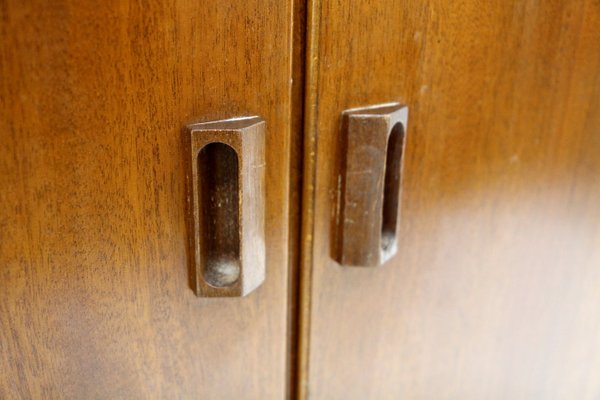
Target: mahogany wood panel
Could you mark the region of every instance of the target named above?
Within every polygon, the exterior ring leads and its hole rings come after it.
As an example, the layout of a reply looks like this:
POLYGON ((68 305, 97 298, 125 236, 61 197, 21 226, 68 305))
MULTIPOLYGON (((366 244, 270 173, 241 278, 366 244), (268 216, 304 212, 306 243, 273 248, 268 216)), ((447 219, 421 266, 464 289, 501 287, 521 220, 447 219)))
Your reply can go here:
POLYGON ((127 398, 282 399, 286 389, 286 357, 288 236, 292 6, 289 1, 115 1, 103 2, 73 1, 0 1, 0 296, 0 398, 127 398), (246 298, 210 299, 196 297, 189 284, 186 248, 184 126, 194 118, 217 120, 241 115, 260 115, 267 121, 266 160, 266 208, 265 225, 267 272, 265 283, 246 298))
POLYGON ((307 85, 306 120, 303 243, 302 318, 299 397, 321 399, 597 399, 600 395, 600 121, 600 3, 595 0, 506 1, 370 0, 351 1, 311 0, 309 7, 307 85), (397 255, 380 268, 341 268, 330 256, 339 157, 340 113, 345 109, 395 100, 410 107, 403 177, 402 213, 397 255))

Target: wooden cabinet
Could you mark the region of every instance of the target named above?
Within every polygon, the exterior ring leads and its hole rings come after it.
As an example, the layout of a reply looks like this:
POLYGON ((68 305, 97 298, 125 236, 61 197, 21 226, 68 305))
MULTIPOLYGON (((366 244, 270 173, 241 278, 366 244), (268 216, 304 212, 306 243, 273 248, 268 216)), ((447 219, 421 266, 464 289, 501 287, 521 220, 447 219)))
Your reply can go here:
POLYGON ((216 399, 276 399, 286 397, 288 317, 288 239, 291 94, 291 60, 292 6, 290 1, 179 1, 172 2, 0 1, 0 273, 0 399, 103 399, 193 398, 216 399), (265 225, 268 273, 262 286, 245 298, 197 298, 190 287, 186 247, 184 127, 192 120, 214 120, 257 114, 266 120, 266 208, 265 225))
MULTIPOLYGON (((600 7, 597 1, 499 1, 299 0, 92 2, 69 0, 54 2, 0 0, 0 383, 0 399, 101 399, 192 398, 215 399, 596 399, 600 394, 600 76, 600 7), (196 297, 190 240, 189 221, 189 124, 258 115, 264 122, 264 217, 265 281, 244 297, 196 297), (376 159, 386 163, 377 169, 400 168, 394 154, 403 154, 401 181, 395 251, 368 261, 379 266, 341 266, 336 242, 345 174, 369 174, 376 159), (380 150, 381 157, 354 160, 346 142, 343 111, 394 102, 393 113, 408 107, 402 152, 380 150)), ((237 175, 221 167, 210 178, 215 182, 237 175)), ((199 249, 229 248, 227 244, 205 241, 199 249)), ((254 284, 227 293, 236 296, 254 289, 254 284)), ((202 176, 215 165, 207 161, 199 170, 202 176)), ((361 245, 361 229, 354 229, 355 245, 361 245)), ((200 294, 220 296, 210 286, 200 294)), ((379 225, 377 208, 369 213, 379 225)))
POLYGON ((594 399, 600 395, 600 100, 600 8, 597 2, 533 1, 352 1, 312 0, 307 61, 308 93, 306 128, 301 340, 301 398, 321 399, 594 399), (339 175, 341 113, 346 109, 398 100, 409 107, 398 250, 395 257, 377 268, 341 267, 332 256, 339 175))

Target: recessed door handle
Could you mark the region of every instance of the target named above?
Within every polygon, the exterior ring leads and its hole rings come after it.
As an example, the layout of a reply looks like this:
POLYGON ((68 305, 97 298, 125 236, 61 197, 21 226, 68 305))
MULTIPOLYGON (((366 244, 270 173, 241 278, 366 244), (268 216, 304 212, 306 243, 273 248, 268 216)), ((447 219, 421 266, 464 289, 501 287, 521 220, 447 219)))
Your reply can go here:
POLYGON ((245 296, 259 286, 265 280, 265 232, 264 228, 265 198, 265 123, 259 116, 190 124, 186 129, 190 152, 188 191, 192 285, 197 295, 203 297, 226 297, 245 296))
POLYGON ((347 110, 342 113, 342 154, 337 212, 336 218, 337 222, 334 249, 334 257, 342 266, 375 266, 383 264, 397 252, 402 176, 402 163, 408 116, 408 108, 397 103, 389 103, 375 106, 347 110))

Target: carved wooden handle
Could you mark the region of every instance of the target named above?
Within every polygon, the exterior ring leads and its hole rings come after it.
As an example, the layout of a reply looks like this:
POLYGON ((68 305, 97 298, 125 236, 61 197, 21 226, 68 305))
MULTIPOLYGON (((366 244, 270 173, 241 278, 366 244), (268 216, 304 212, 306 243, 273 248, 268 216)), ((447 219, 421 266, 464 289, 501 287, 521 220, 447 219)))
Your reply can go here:
POLYGON ((402 163, 408 114, 408 109, 396 103, 347 110, 342 113, 342 148, 341 177, 338 204, 335 258, 340 264, 348 266, 376 266, 382 264, 396 253, 399 222, 402 163))
POLYGON ((265 194, 265 123, 259 116, 236 119, 190 124, 187 128, 191 159, 188 184, 190 238, 192 282, 197 295, 204 297, 226 297, 245 296, 259 286, 265 279, 265 243, 264 220, 265 194))

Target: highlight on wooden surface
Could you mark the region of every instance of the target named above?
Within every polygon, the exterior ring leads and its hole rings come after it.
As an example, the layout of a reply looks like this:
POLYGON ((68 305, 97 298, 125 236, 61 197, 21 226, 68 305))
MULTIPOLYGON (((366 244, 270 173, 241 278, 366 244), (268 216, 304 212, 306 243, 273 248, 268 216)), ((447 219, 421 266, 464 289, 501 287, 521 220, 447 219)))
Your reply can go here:
POLYGON ((336 219, 337 225, 334 248, 334 258, 341 264, 347 266, 376 266, 382 264, 394 255, 397 251, 402 175, 402 163, 408 114, 408 108, 397 103, 388 103, 374 106, 345 110, 342 115, 342 157, 339 174, 338 203, 336 219))
POLYGON ((245 296, 259 286, 265 279, 265 239, 264 225, 265 203, 265 122, 259 117, 246 117, 226 120, 189 124, 186 130, 189 141, 190 159, 188 170, 188 207, 190 238, 192 286, 199 297, 232 297, 245 296))

